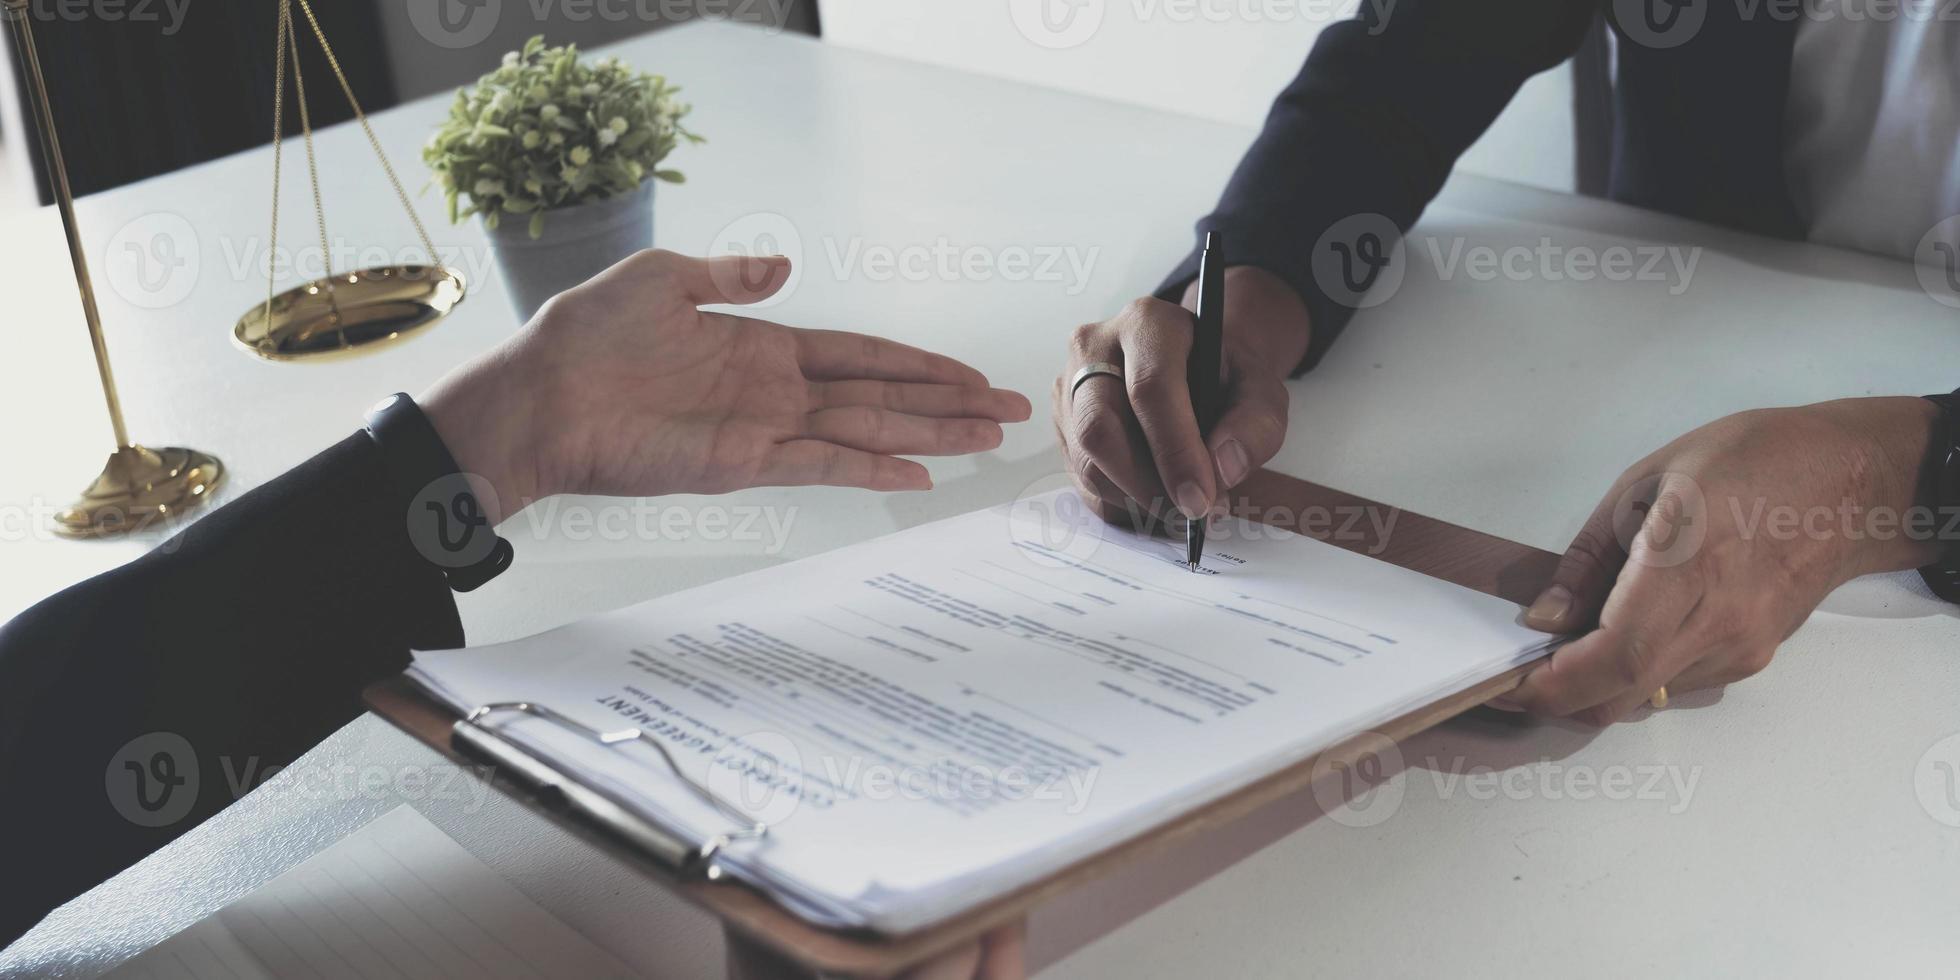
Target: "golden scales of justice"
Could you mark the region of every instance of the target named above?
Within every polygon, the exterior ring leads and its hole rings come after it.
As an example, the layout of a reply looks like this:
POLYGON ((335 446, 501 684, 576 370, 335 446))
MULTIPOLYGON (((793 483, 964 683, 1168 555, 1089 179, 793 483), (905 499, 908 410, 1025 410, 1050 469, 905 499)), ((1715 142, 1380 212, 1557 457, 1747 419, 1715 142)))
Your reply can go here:
MULTIPOLYGON (((444 317, 463 299, 467 287, 460 274, 437 263, 437 253, 360 106, 308 0, 277 0, 280 5, 276 42, 277 62, 273 131, 274 165, 271 248, 276 251, 286 68, 290 59, 322 247, 323 277, 281 293, 276 292, 276 269, 268 262, 268 298, 237 321, 232 337, 244 350, 267 360, 315 359, 349 355, 417 333, 444 317), (402 264, 335 274, 320 193, 292 7, 296 1, 429 256, 429 264, 402 264)), ((74 211, 72 195, 32 30, 29 0, 0 0, 15 30, 39 127, 41 148, 57 200, 117 447, 102 471, 77 502, 55 515, 55 532, 72 538, 107 537, 132 532, 194 507, 210 497, 225 475, 223 464, 213 455, 186 448, 149 449, 129 441, 74 211)))

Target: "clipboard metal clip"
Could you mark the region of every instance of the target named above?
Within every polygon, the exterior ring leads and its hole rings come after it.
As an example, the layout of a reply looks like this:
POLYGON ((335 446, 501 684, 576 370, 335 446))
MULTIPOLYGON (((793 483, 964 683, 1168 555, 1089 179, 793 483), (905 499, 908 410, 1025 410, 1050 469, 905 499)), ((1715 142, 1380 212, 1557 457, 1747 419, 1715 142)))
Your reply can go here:
POLYGON ((453 726, 453 738, 458 745, 503 766, 514 777, 527 784, 542 802, 572 806, 681 874, 717 881, 724 873, 714 858, 732 844, 766 837, 769 827, 721 799, 686 773, 664 745, 637 727, 611 731, 598 730, 544 705, 521 701, 490 703, 475 708, 453 726), (520 713, 540 718, 608 747, 633 742, 649 745, 686 789, 735 824, 733 828, 695 843, 649 821, 607 791, 568 778, 532 750, 509 739, 485 722, 490 716, 502 713, 520 713))

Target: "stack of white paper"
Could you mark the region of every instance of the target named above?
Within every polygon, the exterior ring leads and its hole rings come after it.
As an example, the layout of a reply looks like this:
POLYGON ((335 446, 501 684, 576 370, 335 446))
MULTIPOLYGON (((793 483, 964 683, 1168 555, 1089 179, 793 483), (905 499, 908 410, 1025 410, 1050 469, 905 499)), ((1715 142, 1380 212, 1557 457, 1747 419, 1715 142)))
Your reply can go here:
MULTIPOLYGON (((1124 839, 1363 731, 1542 654, 1551 638, 1518 626, 1516 605, 1305 538, 1245 521, 1215 522, 1202 575, 1184 567, 1181 543, 1139 536, 1089 520, 1066 494, 976 513, 656 600, 511 644, 418 655, 410 676, 460 713, 489 702, 536 701, 604 731, 636 727, 661 741, 691 777, 771 827, 765 838, 724 852, 723 867, 822 924, 904 933, 1005 893, 1079 856, 1124 839)), ((649 745, 601 746, 541 719, 506 715, 501 733, 554 761, 571 778, 605 789, 654 823, 698 840, 728 829, 731 822, 681 786, 649 745)))

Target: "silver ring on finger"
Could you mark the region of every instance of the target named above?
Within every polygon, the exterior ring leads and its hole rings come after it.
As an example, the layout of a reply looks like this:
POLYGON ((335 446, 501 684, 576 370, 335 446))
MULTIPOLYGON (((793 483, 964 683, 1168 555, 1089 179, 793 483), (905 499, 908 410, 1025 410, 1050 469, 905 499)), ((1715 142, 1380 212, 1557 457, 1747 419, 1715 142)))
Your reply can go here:
POLYGON ((1076 391, 1091 378, 1101 375, 1111 376, 1120 381, 1125 380, 1121 366, 1105 361, 1087 363, 1073 375, 1069 388, 1069 396, 1071 406, 1076 391))

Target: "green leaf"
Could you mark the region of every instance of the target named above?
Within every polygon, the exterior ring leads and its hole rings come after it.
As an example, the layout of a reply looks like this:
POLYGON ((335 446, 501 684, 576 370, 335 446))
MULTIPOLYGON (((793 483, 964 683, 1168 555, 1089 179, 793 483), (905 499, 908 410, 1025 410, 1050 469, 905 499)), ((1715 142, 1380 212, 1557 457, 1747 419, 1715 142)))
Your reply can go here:
POLYGON ((535 240, 541 238, 544 230, 546 212, 540 210, 531 216, 528 229, 529 237, 535 240))
POLYGON ((551 46, 541 34, 527 39, 515 58, 456 91, 447 117, 421 149, 423 162, 442 189, 451 223, 479 216, 492 228, 503 213, 528 214, 535 221, 550 210, 629 193, 650 177, 674 184, 684 181, 680 171, 656 168, 682 142, 702 142, 682 124, 692 107, 673 98, 678 89, 661 76, 637 71, 613 58, 582 64, 576 45, 551 46), (608 147, 596 138, 616 118, 625 120, 628 130, 608 147), (504 191, 478 201, 472 190, 483 180, 497 180, 504 191), (571 169, 564 163, 575 146, 591 152, 587 165, 571 169), (520 135, 535 131, 543 138, 537 147, 524 147, 520 135), (546 123, 540 111, 547 104, 557 106, 560 115, 546 123))

